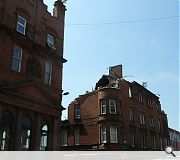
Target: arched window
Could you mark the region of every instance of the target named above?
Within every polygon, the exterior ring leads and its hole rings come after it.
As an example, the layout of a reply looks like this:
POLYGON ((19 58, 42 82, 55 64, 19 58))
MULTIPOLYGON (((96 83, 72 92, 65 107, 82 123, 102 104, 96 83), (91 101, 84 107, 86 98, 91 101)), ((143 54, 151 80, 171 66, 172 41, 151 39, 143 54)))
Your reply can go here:
POLYGON ((48 126, 47 122, 44 121, 42 126, 41 129, 41 135, 40 146, 40 150, 44 150, 42 151, 48 150, 48 126))
POLYGON ((13 119, 10 113, 8 112, 3 112, 2 115, 2 120, 1 118, 2 123, 0 127, 0 150, 10 150, 10 142, 12 134, 12 131, 13 119))
POLYGON ((32 126, 32 122, 30 118, 26 116, 26 117, 23 118, 21 124, 21 149, 24 150, 30 150, 31 138, 32 126))

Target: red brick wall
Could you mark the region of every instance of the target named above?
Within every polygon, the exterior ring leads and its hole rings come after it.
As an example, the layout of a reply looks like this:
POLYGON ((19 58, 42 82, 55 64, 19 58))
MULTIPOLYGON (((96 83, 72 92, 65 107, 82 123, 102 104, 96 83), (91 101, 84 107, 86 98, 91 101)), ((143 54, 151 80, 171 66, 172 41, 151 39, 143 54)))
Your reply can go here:
MULTIPOLYGON (((152 93, 145 88, 136 83, 130 83, 124 80, 120 84, 120 89, 110 88, 103 88, 97 91, 92 92, 78 97, 75 101, 70 104, 68 108, 68 119, 71 126, 70 132, 74 132, 74 128, 78 123, 78 127, 81 128, 82 133, 80 136, 80 145, 99 144, 100 140, 99 139, 100 133, 99 129, 101 125, 107 125, 105 126, 110 127, 112 125, 118 126, 118 133, 119 131, 118 140, 119 144, 108 144, 110 149, 122 149, 121 146, 122 141, 126 141, 129 146, 133 145, 132 144, 132 133, 135 128, 135 144, 136 150, 141 149, 141 139, 140 137, 141 131, 145 131, 147 135, 147 142, 146 149, 152 149, 152 135, 155 134, 156 138, 157 149, 160 149, 160 137, 168 139, 169 138, 167 130, 168 128, 166 113, 165 115, 161 110, 157 110, 157 105, 161 109, 160 103, 157 97, 152 93), (117 101, 117 115, 112 115, 107 114, 105 115, 100 115, 99 100, 104 98, 107 99, 111 98, 115 98, 117 101), (74 120, 74 106, 79 103, 81 110, 81 121, 74 120), (140 112, 143 112, 145 117, 145 126, 140 126, 140 112), (134 112, 134 120, 135 121, 131 122, 129 116, 129 108, 132 107, 134 112), (143 95, 143 103, 138 102, 138 94, 140 91, 143 95), (154 118, 154 122, 155 128, 150 128, 150 119, 149 121, 150 116, 154 118), (152 107, 147 106, 147 99, 152 99, 152 107), (161 123, 161 130, 158 129, 157 120, 159 119, 161 123), (132 98, 129 97, 129 86, 132 90, 132 98), (122 113, 120 115, 120 109, 122 113)), ((71 134, 68 138, 68 146, 74 146, 74 134, 71 134)), ((109 142, 110 139, 109 134, 109 128, 107 128, 107 141, 109 142)), ((109 108, 107 103, 107 113, 109 113, 109 108)))

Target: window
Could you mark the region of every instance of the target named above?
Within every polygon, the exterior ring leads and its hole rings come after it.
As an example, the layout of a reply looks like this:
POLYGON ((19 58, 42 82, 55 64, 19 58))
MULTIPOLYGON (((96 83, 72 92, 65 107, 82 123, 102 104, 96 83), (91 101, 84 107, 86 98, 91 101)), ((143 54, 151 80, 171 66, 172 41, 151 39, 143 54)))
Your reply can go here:
POLYGON ((153 127, 154 129, 154 118, 150 117, 150 127, 153 127))
POLYGON ((138 97, 138 101, 141 103, 143 103, 143 97, 142 93, 139 93, 138 97))
POLYGON ((135 135, 136 134, 132 133, 132 147, 136 146, 135 145, 135 135))
POLYGON ((52 77, 52 63, 48 62, 45 62, 45 77, 44 82, 47 84, 51 85, 52 77))
POLYGON ((26 19, 20 16, 18 16, 17 21, 17 25, 16 30, 21 33, 25 35, 26 25, 26 19))
POLYGON ((31 138, 31 133, 32 123, 30 118, 29 117, 25 117, 22 119, 21 126, 21 149, 25 151, 30 150, 31 138))
POLYGON ((145 122, 144 113, 140 113, 140 123, 141 125, 145 125, 145 122))
POLYGON ((0 128, 0 150, 5 151, 10 150, 10 142, 12 134, 12 131, 13 119, 10 113, 8 112, 3 112, 2 115, 1 123, 0 128))
POLYGON ((155 149, 156 149, 156 137, 154 136, 152 136, 152 148, 155 149))
POLYGON ((161 124, 159 119, 157 123, 158 124, 158 128, 160 131, 161 127, 161 124))
POLYGON ((105 126, 101 126, 101 143, 106 143, 106 127, 105 126))
POLYGON ((102 114, 106 114, 106 103, 105 99, 100 99, 100 113, 102 114))
POLYGON ((129 115, 130 113, 129 117, 130 115, 130 121, 134 121, 134 115, 133 110, 130 106, 129 115))
POLYGON ((48 126, 46 122, 44 122, 42 127, 41 130, 41 135, 40 150, 46 151, 47 149, 48 151, 48 126))
POLYGON ((62 146, 67 146, 67 130, 63 130, 62 133, 62 146))
POLYGON ((52 35, 48 34, 47 37, 47 44, 52 48, 54 48, 54 37, 52 35))
POLYGON ((74 114, 75 118, 76 119, 80 119, 80 106, 79 105, 75 105, 75 112, 74 110, 75 116, 74 114))
POLYGON ((132 92, 130 86, 129 89, 129 97, 132 98, 132 92))
POLYGON ((141 132, 141 146, 142 148, 146 148, 146 134, 143 130, 143 132, 141 132))
POLYGON ((118 143, 117 136, 117 127, 115 126, 110 126, 110 139, 111 143, 118 143))
POLYGON ((147 101, 149 107, 152 107, 152 102, 149 98, 147 101))
POLYGON ((80 143, 80 130, 79 129, 75 129, 75 145, 79 145, 80 143))
POLYGON ((109 99, 109 106, 110 114, 116 114, 116 100, 114 99, 109 99))
POLYGON ((164 139, 160 138, 160 149, 163 150, 163 140, 164 139))
POLYGON ((168 142, 167 139, 164 139, 164 145, 165 147, 168 146, 168 142))
POLYGON ((12 68, 11 68, 13 71, 20 72, 21 68, 22 54, 22 48, 18 47, 19 46, 14 46, 13 54, 12 63, 12 68))

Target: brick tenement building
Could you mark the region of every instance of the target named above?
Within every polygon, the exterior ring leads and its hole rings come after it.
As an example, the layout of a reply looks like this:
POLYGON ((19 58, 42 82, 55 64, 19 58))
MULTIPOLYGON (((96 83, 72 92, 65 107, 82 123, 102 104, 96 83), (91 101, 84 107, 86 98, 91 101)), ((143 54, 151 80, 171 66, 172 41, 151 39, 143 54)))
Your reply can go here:
POLYGON ((158 97, 147 89, 145 85, 143 86, 134 81, 135 82, 130 82, 124 79, 122 75, 122 66, 118 65, 110 68, 109 75, 103 75, 96 85, 96 90, 87 93, 76 98, 68 107, 68 120, 63 121, 62 126, 62 150, 137 150, 161 150, 169 143, 169 138, 167 116, 164 111, 161 110, 160 102, 158 97))
POLYGON ((47 7, 43 2, 43 0, 0 0, 0 150, 58 150, 60 146, 60 137, 59 133, 61 112, 63 108, 61 105, 62 91, 62 73, 63 63, 67 61, 63 57, 64 25, 65 7, 61 1, 59 0, 54 3, 54 14, 52 15, 47 11, 47 7))
POLYGON ((174 150, 179 151, 180 151, 180 132, 171 128, 169 128, 170 142, 170 146, 172 146, 174 150))

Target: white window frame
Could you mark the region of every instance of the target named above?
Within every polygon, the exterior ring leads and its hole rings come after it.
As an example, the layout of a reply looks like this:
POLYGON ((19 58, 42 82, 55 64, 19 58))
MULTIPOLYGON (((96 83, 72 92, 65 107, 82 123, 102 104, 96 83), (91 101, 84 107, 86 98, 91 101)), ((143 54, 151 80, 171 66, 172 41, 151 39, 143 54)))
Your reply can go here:
POLYGON ((74 117, 75 115, 75 119, 80 119, 80 105, 75 105, 74 115, 75 113, 74 117))
POLYGON ((100 126, 101 134, 100 138, 101 142, 102 143, 106 143, 107 141, 107 135, 106 130, 106 126, 100 126))
POLYGON ((117 134, 118 130, 117 132, 117 126, 110 126, 110 142, 113 143, 118 143, 118 139, 117 135, 119 134, 117 134), (115 141, 114 139, 115 136, 115 141), (113 132, 113 130, 114 130, 114 131, 113 132))
POLYGON ((47 61, 45 62, 45 66, 44 79, 44 83, 50 85, 52 84, 52 72, 53 64, 51 62, 47 61), (50 71, 46 71, 46 65, 50 65, 50 71), (48 74, 48 81, 46 78, 46 74, 48 74))
POLYGON ((129 98, 132 98, 132 91, 130 86, 129 89, 128 94, 129 98))
POLYGON ((80 129, 75 129, 74 132, 74 141, 75 145, 80 145, 80 129))
POLYGON ((19 15, 18 14, 17 23, 16 30, 20 33, 24 35, 25 35, 26 27, 26 19, 23 17, 19 15), (19 29, 18 31, 18 27, 19 25, 24 28, 23 32, 22 33, 19 29), (24 24, 20 23, 18 20, 20 17, 23 21, 24 19, 24 24))
POLYGON ((13 49, 13 55, 12 60, 12 64, 11 68, 13 71, 20 72, 21 70, 22 56, 22 48, 20 47, 15 45, 13 49), (13 69, 13 64, 14 60, 17 60, 18 62, 18 70, 13 69), (15 57, 15 49, 19 49, 20 51, 20 57, 15 57))
POLYGON ((116 114, 116 100, 111 98, 110 100, 109 98, 109 113, 112 114, 116 114), (114 112, 112 112, 112 107, 114 107, 114 112), (110 103, 113 102, 113 104, 110 103))
POLYGON ((106 114, 106 100, 104 99, 100 99, 100 113, 102 114, 106 114))
POLYGON ((68 141, 67 130, 62 130, 62 146, 67 146, 68 141))
POLYGON ((55 43, 55 39, 52 35, 48 34, 47 35, 47 44, 52 48, 54 48, 55 43), (52 41, 50 41, 51 38, 52 41))

